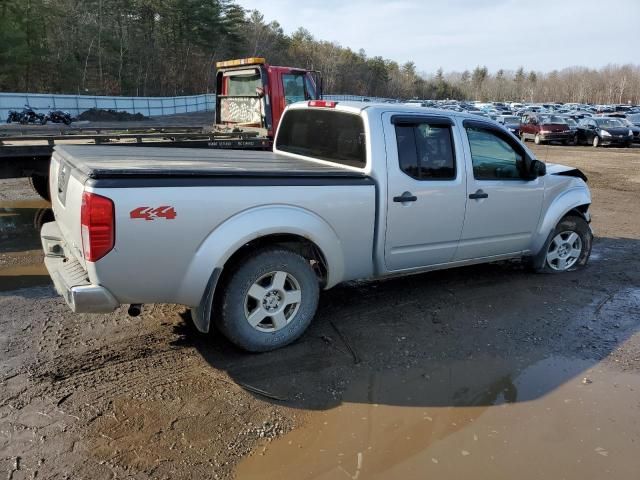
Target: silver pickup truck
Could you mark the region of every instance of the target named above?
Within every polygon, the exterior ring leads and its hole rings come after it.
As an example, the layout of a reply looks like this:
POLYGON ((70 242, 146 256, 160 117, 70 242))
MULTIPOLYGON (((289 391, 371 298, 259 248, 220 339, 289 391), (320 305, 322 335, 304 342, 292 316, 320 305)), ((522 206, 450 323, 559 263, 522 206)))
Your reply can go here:
POLYGON ((55 221, 44 226, 41 233, 45 262, 57 290, 75 312, 106 312, 131 303, 130 314, 136 314, 144 303, 175 303, 190 306, 195 326, 205 333, 212 323, 237 346, 250 351, 264 351, 284 346, 299 337, 311 322, 317 308, 319 291, 349 280, 407 274, 522 257, 537 271, 559 273, 585 266, 593 244, 588 209, 592 199, 584 176, 578 169, 541 163, 517 138, 495 122, 470 115, 402 105, 313 101, 289 106, 278 129, 273 152, 96 146, 57 146, 51 163, 50 184, 55 221))

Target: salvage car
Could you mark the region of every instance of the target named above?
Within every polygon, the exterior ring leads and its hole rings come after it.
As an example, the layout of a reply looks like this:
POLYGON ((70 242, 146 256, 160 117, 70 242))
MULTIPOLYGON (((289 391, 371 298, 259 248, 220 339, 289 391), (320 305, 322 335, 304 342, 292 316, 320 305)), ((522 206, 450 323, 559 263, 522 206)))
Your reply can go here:
POLYGON ((50 183, 55 221, 44 225, 41 234, 45 263, 56 288, 74 312, 108 312, 125 303, 134 316, 144 303, 175 303, 189 306, 196 329, 206 333, 214 326, 234 344, 250 352, 268 351, 288 344, 301 336, 315 316, 320 291, 350 280, 381 278, 511 259, 525 260, 537 272, 559 274, 586 266, 592 243, 589 208, 592 199, 582 171, 559 165, 546 165, 504 128, 489 119, 462 113, 400 105, 314 100, 288 106, 276 134, 274 152, 225 150, 64 145, 56 148, 52 157, 50 183))
POLYGON ((619 119, 607 117, 584 118, 578 125, 577 134, 579 144, 591 145, 597 147, 607 145, 613 145, 631 147, 633 140, 633 131, 622 123, 619 119))
POLYGON ((519 137, 520 135, 520 117, 513 115, 501 115, 496 118, 497 122, 503 125, 516 136, 519 137))
POLYGON ((529 113, 524 115, 520 127, 520 138, 524 143, 528 139, 533 140, 535 144, 539 144, 557 141, 567 144, 574 138, 568 125, 563 117, 558 115, 529 113))

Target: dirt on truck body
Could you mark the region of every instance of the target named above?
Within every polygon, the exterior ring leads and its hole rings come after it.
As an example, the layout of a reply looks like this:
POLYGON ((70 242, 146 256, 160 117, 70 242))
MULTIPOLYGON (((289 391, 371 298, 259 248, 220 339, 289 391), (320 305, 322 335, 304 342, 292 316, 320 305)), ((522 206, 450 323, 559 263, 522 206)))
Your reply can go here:
POLYGON ((47 218, 47 204, 33 196, 26 180, 3 180, 0 192, 0 470, 8 479, 37 478, 262 478, 497 478, 635 478, 640 467, 637 446, 640 441, 640 376, 640 211, 640 149, 598 149, 546 146, 533 148, 539 159, 577 167, 587 175, 593 196, 592 223, 596 238, 590 263, 583 272, 558 275, 530 275, 521 264, 508 263, 469 267, 371 283, 351 283, 325 293, 307 336, 285 349, 258 355, 243 354, 217 335, 198 334, 185 307, 153 305, 132 319, 122 310, 106 315, 72 315, 53 289, 43 265, 37 230, 47 218))

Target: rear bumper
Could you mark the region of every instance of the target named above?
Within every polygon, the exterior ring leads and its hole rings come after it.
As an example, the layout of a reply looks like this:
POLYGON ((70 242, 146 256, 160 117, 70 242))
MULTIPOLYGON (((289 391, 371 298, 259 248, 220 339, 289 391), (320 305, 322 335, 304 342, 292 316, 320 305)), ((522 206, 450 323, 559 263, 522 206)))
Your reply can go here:
POLYGON ((51 277, 57 292, 61 295, 72 310, 77 313, 98 313, 111 312, 119 306, 119 302, 115 298, 105 287, 93 284, 89 281, 87 272, 79 262, 69 253, 56 222, 45 223, 41 231, 41 239, 45 255, 45 265, 51 277))

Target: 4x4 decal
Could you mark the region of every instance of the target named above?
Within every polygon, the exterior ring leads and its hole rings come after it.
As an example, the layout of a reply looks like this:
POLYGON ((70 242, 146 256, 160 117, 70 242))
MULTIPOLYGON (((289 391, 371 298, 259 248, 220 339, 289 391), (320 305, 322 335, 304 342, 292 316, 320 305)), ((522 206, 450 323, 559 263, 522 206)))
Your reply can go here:
POLYGON ((161 206, 156 208, 150 207, 138 207, 130 212, 130 218, 135 219, 143 219, 149 221, 155 220, 157 218, 162 218, 168 220, 172 220, 176 218, 177 214, 175 210, 172 206, 161 206))

